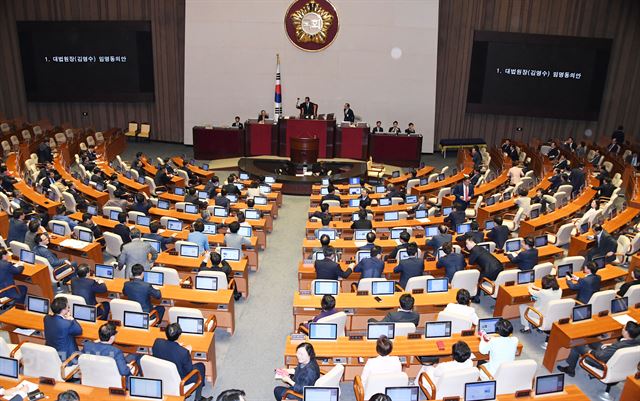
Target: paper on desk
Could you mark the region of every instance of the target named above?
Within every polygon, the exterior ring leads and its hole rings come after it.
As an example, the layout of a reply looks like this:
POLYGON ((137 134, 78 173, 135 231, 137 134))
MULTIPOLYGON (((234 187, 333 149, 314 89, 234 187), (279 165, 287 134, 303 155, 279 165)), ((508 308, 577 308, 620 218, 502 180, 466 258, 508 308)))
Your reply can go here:
POLYGON ((356 240, 358 241, 354 241, 355 246, 359 248, 365 246, 367 243, 367 241, 366 241, 356 240))
POLYGON ((421 223, 429 223, 430 221, 431 220, 427 218, 424 218, 420 219, 415 219, 421 223))
POLYGON ((27 380, 23 380, 19 385, 18 387, 24 385, 28 386, 27 387, 27 392, 31 392, 38 389, 38 385, 27 380))
POLYGON ((66 239, 59 244, 63 246, 74 249, 83 249, 87 246, 87 242, 82 241, 69 238, 70 239, 66 239))
POLYGON ((13 332, 20 335, 29 336, 33 335, 36 331, 35 329, 29 329, 17 328, 13 330, 13 332))
POLYGON ((613 316, 611 317, 623 326, 625 326, 627 322, 631 321, 636 322, 638 322, 636 320, 627 314, 623 314, 621 315, 613 316))
POLYGON ((158 229, 157 233, 160 234, 161 234, 167 230, 163 229, 158 229))

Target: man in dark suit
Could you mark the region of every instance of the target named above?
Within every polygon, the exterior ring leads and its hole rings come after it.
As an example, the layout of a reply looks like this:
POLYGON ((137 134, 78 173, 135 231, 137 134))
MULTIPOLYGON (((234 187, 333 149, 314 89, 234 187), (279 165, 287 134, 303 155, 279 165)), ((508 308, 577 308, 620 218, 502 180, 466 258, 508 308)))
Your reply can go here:
POLYGON ((161 247, 161 251, 167 250, 168 245, 176 241, 175 237, 165 237, 157 233, 161 226, 160 222, 156 221, 150 223, 149 228, 150 233, 143 234, 143 238, 151 239, 160 242, 161 247))
MULTIPOLYGON (((180 327, 176 322, 168 325, 165 331, 166 340, 159 338, 155 340, 152 349, 153 356, 174 363, 181 378, 186 377, 194 368, 198 371, 202 380, 201 383, 194 393, 194 397, 195 401, 210 401, 214 397, 202 397, 202 392, 205 382, 205 368, 204 364, 200 362, 195 364, 192 363, 191 350, 191 346, 182 346, 178 341, 182 331, 180 327)), ((185 384, 195 383, 197 380, 197 376, 192 376, 185 384)))
POLYGON ((241 130, 243 129, 243 125, 240 120, 240 117, 238 116, 236 116, 233 123, 232 122, 232 127, 237 128, 241 130))
POLYGON ((500 249, 503 248, 506 241, 509 238, 510 232, 508 227, 502 224, 504 219, 500 216, 495 216, 493 220, 495 224, 493 228, 487 233, 487 239, 496 243, 496 247, 500 249))
POLYGON ((467 220, 465 210, 466 210, 466 206, 458 202, 454 202, 453 206, 453 210, 448 216, 444 218, 444 222, 450 226, 454 230, 456 230, 457 226, 464 223, 467 220))
POLYGON ((381 124, 382 124, 381 121, 376 121, 376 126, 372 128, 372 133, 383 133, 384 131, 384 130, 381 124))
POLYGON ((214 200, 215 206, 219 206, 224 207, 228 212, 231 204, 230 200, 226 197, 227 193, 227 189, 223 187, 220 191, 214 198, 214 200))
POLYGON ((330 184, 327 189, 328 193, 325 195, 321 197, 321 202, 320 200, 321 205, 324 201, 329 200, 336 200, 340 202, 341 200, 340 196, 338 196, 335 192, 335 188, 334 186, 330 184))
POLYGON ((143 213, 146 215, 148 215, 149 210, 152 206, 152 204, 146 200, 143 194, 141 193, 137 193, 134 198, 134 202, 131 208, 132 211, 135 211, 143 213))
POLYGON ((475 220, 470 223, 470 231, 466 233, 472 237, 476 243, 484 242, 485 239, 484 232, 479 230, 479 224, 475 220))
POLYGON ((384 263, 381 256, 382 250, 380 246, 375 245, 370 251, 370 257, 364 258, 356 265, 353 263, 348 267, 352 268, 355 266, 353 271, 357 273, 361 273, 361 278, 381 278, 384 268, 384 263))
POLYGON ((36 246, 32 250, 36 255, 45 258, 53 269, 56 277, 61 277, 67 274, 66 272, 70 269, 71 273, 63 279, 63 283, 67 283, 71 278, 75 276, 75 272, 74 271, 77 266, 77 262, 71 262, 66 259, 59 259, 52 251, 47 248, 50 241, 49 237, 47 233, 40 233, 35 236, 34 241, 36 246))
POLYGON ((28 227, 25 221, 25 216, 24 211, 20 208, 18 208, 13 211, 12 216, 9 222, 9 228, 7 237, 6 242, 8 244, 12 241, 24 242, 28 227))
POLYGON ((549 160, 554 160, 559 157, 560 153, 559 149, 556 146, 555 142, 552 142, 550 143, 551 149, 548 151, 547 156, 549 160))
POLYGON ((138 302, 141 306, 143 311, 149 313, 154 309, 158 315, 158 321, 161 321, 165 312, 165 308, 162 306, 153 306, 151 302, 151 298, 158 299, 163 299, 160 290, 156 289, 150 284, 144 281, 143 280, 144 267, 140 264, 134 264, 131 268, 131 272, 132 276, 130 281, 126 282, 123 287, 123 293, 129 300, 138 302))
POLYGON ((324 251, 324 260, 316 260, 314 264, 314 268, 316 272, 316 279, 337 280, 341 277, 346 279, 352 272, 352 268, 347 268, 344 272, 341 268, 340 265, 333 260, 335 255, 335 250, 331 247, 327 247, 324 251))
POLYGON ((465 209, 469 207, 470 200, 474 197, 474 187, 470 181, 470 177, 465 176, 462 183, 458 184, 453 188, 452 193, 455 198, 455 202, 459 203, 463 205, 465 209))
MULTIPOLYGON (((400 308, 396 311, 390 312, 383 318, 381 322, 386 322, 401 323, 406 322, 413 323, 417 327, 419 324, 420 315, 413 310, 414 305, 415 301, 413 296, 410 294, 403 294, 399 300, 400 308)), ((369 319, 369 322, 375 322, 375 319, 369 319)))
POLYGON ((399 237, 400 241, 400 244, 395 247, 388 255, 387 258, 390 259, 396 259, 397 257, 398 251, 402 250, 403 249, 407 249, 411 236, 407 230, 401 232, 399 237))
MULTIPOLYGON (((15 285, 14 276, 22 274, 24 267, 21 262, 14 265, 11 261, 9 253, 6 249, 0 249, 0 288, 4 288, 15 285)), ((23 285, 17 285, 18 290, 11 288, 1 293, 0 292, 0 297, 7 297, 12 299, 19 304, 24 304, 27 293, 27 287, 23 285)))
POLYGON ((555 192, 562 183, 562 177, 561 170, 559 169, 554 169, 553 175, 549 178, 550 185, 549 189, 551 192, 555 192))
POLYGON ((310 218, 308 219, 314 218, 318 218, 321 220, 328 218, 331 220, 332 216, 329 212, 329 204, 325 203, 321 203, 320 206, 320 211, 316 211, 308 217, 310 218))
MULTIPOLYGON (((309 97, 305 97, 305 101, 301 104, 296 103, 296 108, 301 110, 300 111, 300 118, 304 118, 309 119, 314 118, 317 112, 317 106, 315 103, 311 102, 309 97)), ((298 101, 299 103, 299 99, 298 97, 298 101)))
POLYGON ((598 167, 601 163, 601 162, 604 157, 604 156, 600 154, 598 149, 594 149, 594 153, 592 158, 590 161, 590 162, 594 167, 598 167))
POLYGON ((236 176, 232 174, 228 176, 227 183, 228 184, 223 185, 222 189, 226 189, 226 193, 229 194, 233 195, 240 196, 241 192, 238 188, 238 187, 234 185, 235 180, 236 176))
POLYGON ((120 212, 118 215, 118 224, 115 225, 112 231, 115 234, 119 235, 123 241, 123 245, 131 242, 131 233, 130 229, 126 224, 127 214, 124 212, 120 212))
POLYGON ((125 357, 121 349, 113 345, 115 341, 115 337, 117 333, 116 326, 111 323, 101 325, 98 331, 98 335, 99 339, 96 341, 85 340, 83 344, 83 353, 86 354, 111 357, 115 360, 118 371, 120 375, 128 379, 131 374, 131 369, 128 363, 140 359, 136 354, 132 354, 127 357, 125 357))
POLYGON ((597 224, 592 227, 595 234, 595 246, 590 249, 587 253, 587 260, 591 260, 594 258, 605 256, 605 263, 611 263, 615 258, 615 253, 617 250, 617 240, 609 234, 606 230, 604 230, 601 224, 597 224))
MULTIPOLYGON (((566 361, 568 365, 564 366, 558 365, 557 367, 559 371, 564 373, 571 377, 575 377, 575 368, 581 356, 589 352, 591 356, 604 363, 608 362, 617 351, 629 347, 640 346, 640 325, 633 321, 627 322, 622 330, 622 338, 612 344, 604 345, 599 342, 577 346, 571 349, 569 356, 566 361)), ((588 364, 600 369, 600 366, 590 362, 589 358, 584 361, 588 364)))
POLYGON ((154 182, 156 186, 158 186, 167 187, 171 182, 172 178, 167 172, 166 165, 161 165, 158 169, 154 178, 154 182))
POLYGON ((358 249, 359 250, 372 250, 375 245, 375 241, 377 237, 375 231, 371 231, 367 233, 366 238, 367 243, 358 249))
POLYGON ((480 169, 474 169, 472 176, 470 178, 470 184, 474 187, 478 185, 478 182, 482 176, 480 169))
POLYGON ((561 154, 559 157, 558 162, 553 165, 553 169, 567 170, 565 169, 567 169, 569 165, 568 161, 565 157, 565 156, 561 154))
MULTIPOLYGON (((358 220, 353 221, 352 225, 351 226, 352 229, 371 229, 373 228, 372 223, 371 221, 367 219, 368 215, 365 209, 361 208, 358 212, 358 220)), ((323 205, 327 205, 325 204, 323 203, 323 205)))
POLYGON ((366 208, 371 206, 372 200, 369 195, 369 191, 365 188, 362 188, 361 191, 359 199, 359 207, 363 209, 367 209, 366 208))
POLYGON ((387 193, 385 194, 385 198, 391 199, 395 197, 398 198, 402 198, 404 201, 405 197, 405 194, 399 188, 392 184, 388 184, 387 187, 387 193))
POLYGON ((526 237, 523 242, 523 248, 520 252, 515 255, 511 253, 507 253, 507 256, 511 262, 515 264, 521 270, 532 270, 534 266, 538 264, 538 250, 534 246, 534 239, 531 237, 526 237))
POLYGON ((574 152, 575 151, 577 147, 577 143, 575 143, 572 137, 568 137, 567 139, 563 144, 566 149, 572 152, 574 152))
POLYGON ((607 177, 602 180, 600 185, 598 186, 592 186, 592 189, 599 191, 598 193, 598 197, 603 197, 610 198, 615 190, 616 188, 612 183, 611 179, 607 177))
POLYGON ((445 225, 439 225, 438 228, 439 234, 434 236, 428 241, 427 240, 426 246, 431 247, 435 251, 441 247, 446 243, 450 243, 452 240, 452 234, 448 234, 448 227, 445 225))
POLYGON ((350 107, 350 105, 349 103, 345 103, 344 108, 344 116, 343 121, 354 123, 355 121, 355 116, 353 111, 350 107))
POLYGON ((625 283, 620 287, 617 293, 618 297, 624 297, 627 293, 628 290, 633 286, 640 285, 640 268, 635 268, 632 273, 633 280, 625 283))
POLYGON ((82 335, 82 328, 73 317, 66 297, 56 297, 51 303, 51 310, 54 314, 44 316, 44 325, 45 345, 55 348, 63 361, 70 357, 73 353, 79 351, 76 342, 76 337, 82 335))
POLYGON ((407 283, 410 278, 423 275, 424 269, 424 264, 423 260, 417 257, 418 249, 417 245, 414 243, 410 243, 407 247, 407 253, 409 257, 401 261, 393 270, 394 273, 400 273, 400 278, 399 283, 402 288, 406 287, 407 283))
POLYGON ((401 133, 401 129, 398 125, 398 121, 393 121, 392 125, 393 126, 389 128, 388 132, 394 134, 399 134, 401 133))
POLYGON ((466 266, 466 262, 463 255, 458 253, 453 252, 453 248, 451 243, 447 241, 442 247, 443 252, 446 253, 444 257, 439 258, 435 266, 440 269, 443 268, 445 269, 445 275, 449 280, 451 282, 455 273, 458 271, 464 270, 466 266))
POLYGON ((612 138, 612 140, 610 144, 609 144, 607 148, 608 152, 614 155, 616 155, 620 152, 621 148, 620 144, 619 144, 615 138, 612 138))
POLYGON ((474 164, 473 168, 476 169, 481 169, 483 159, 479 148, 476 144, 471 150, 472 160, 474 164))
POLYGON ((574 196, 578 194, 582 190, 585 185, 586 177, 585 179, 584 164, 579 164, 576 168, 572 169, 569 177, 570 183, 573 188, 572 195, 574 196))
POLYGON ((576 299, 584 304, 588 303, 592 295, 600 290, 601 278, 596 273, 598 268, 594 262, 588 262, 583 266, 584 277, 580 278, 574 275, 566 277, 567 286, 572 290, 576 291, 577 293, 576 299))
MULTIPOLYGON (((480 280, 485 277, 490 280, 495 281, 498 275, 503 269, 502 263, 491 253, 482 247, 477 245, 470 236, 467 236, 465 242, 465 246, 469 252, 469 256, 468 263, 471 265, 478 265, 480 272, 480 280)), ((479 293, 471 300, 475 303, 479 303, 479 293)))
MULTIPOLYGON (((77 269, 77 277, 71 280, 71 286, 72 294, 80 296, 84 299, 87 305, 96 306, 98 303, 96 299, 96 294, 105 293, 107 292, 107 287, 103 280, 99 279, 95 280, 89 277, 90 269, 87 264, 80 264, 77 269)), ((109 302, 102 302, 97 306, 102 320, 107 320, 109 316, 110 306, 109 302)))

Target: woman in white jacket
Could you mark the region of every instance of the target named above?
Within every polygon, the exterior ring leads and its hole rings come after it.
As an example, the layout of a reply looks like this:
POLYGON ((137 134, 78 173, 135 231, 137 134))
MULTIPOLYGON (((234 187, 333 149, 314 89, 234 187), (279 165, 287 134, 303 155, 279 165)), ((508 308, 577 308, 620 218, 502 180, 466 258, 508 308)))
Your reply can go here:
MULTIPOLYGON (((547 306, 551 301, 561 299, 562 295, 562 291, 559 287, 556 277, 551 275, 547 275, 542 278, 541 283, 542 288, 538 288, 532 284, 529 287, 529 292, 534 300, 533 308, 542 313, 546 310, 547 306)), ((527 304, 522 304, 519 306, 520 314, 520 320, 523 326, 523 327, 520 331, 523 333, 530 333, 530 324, 525 318, 525 313, 528 306, 527 304)))

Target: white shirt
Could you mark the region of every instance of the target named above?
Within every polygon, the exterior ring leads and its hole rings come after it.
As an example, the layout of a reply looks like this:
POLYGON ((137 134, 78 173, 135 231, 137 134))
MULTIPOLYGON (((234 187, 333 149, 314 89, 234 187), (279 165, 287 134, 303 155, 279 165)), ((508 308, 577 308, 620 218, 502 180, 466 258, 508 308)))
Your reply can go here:
POLYGON ((499 366, 504 362, 509 362, 515 360, 515 355, 517 351, 518 338, 514 336, 506 337, 494 337, 492 336, 488 342, 481 340, 479 346, 479 350, 481 354, 489 355, 489 362, 484 365, 493 377, 494 376, 499 366))
POLYGON ((368 377, 375 374, 386 374, 397 373, 402 371, 402 366, 398 356, 386 355, 388 356, 379 356, 374 358, 368 359, 363 369, 361 377, 363 385, 364 385, 366 389, 368 377))
POLYGON ((530 212, 531 208, 531 200, 532 199, 527 196, 520 196, 515 199, 514 203, 520 208, 524 209, 524 213, 528 216, 530 212))
POLYGON ((510 178, 512 186, 513 185, 515 185, 519 183, 524 175, 523 170, 521 167, 517 166, 512 166, 508 171, 508 177, 510 178))
POLYGON ((437 387, 440 379, 453 372, 459 369, 465 369, 474 367, 471 357, 465 361, 461 363, 454 360, 446 362, 439 363, 435 366, 425 366, 421 368, 421 370, 416 377, 419 377, 421 372, 425 372, 434 383, 437 387))
POLYGON ((453 313, 464 317, 470 320, 473 324, 477 326, 479 318, 474 308, 471 306, 464 305, 456 303, 449 303, 442 312, 453 313))
POLYGON ((529 289, 529 293, 535 298, 535 302, 533 306, 535 309, 544 314, 546 308, 551 301, 561 299, 562 295, 562 289, 555 290, 551 289, 538 289, 540 290, 533 289, 530 285, 529 289))

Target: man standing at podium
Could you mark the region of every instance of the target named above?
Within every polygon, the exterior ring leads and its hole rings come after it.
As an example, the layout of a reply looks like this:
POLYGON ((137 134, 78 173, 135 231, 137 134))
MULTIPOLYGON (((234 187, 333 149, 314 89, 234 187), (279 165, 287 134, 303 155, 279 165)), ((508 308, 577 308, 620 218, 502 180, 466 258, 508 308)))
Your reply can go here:
POLYGON ((345 103, 344 108, 344 116, 343 121, 351 123, 354 123, 355 121, 355 117, 354 113, 352 109, 350 109, 350 105, 349 103, 345 103))
POLYGON ((305 99, 304 103, 300 104, 299 103, 299 98, 297 99, 296 108, 300 109, 301 111, 301 118, 303 118, 310 119, 315 117, 315 114, 317 109, 317 105, 311 102, 309 97, 305 97, 305 99))

